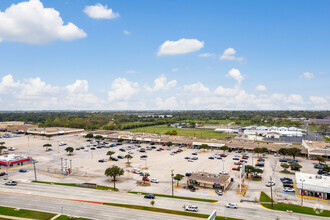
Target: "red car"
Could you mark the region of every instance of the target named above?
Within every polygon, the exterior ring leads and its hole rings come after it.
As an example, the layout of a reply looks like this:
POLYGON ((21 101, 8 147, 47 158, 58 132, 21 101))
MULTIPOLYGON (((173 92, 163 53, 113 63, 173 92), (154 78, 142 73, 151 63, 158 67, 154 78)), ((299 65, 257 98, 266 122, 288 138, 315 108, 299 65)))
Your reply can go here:
POLYGON ((242 165, 242 162, 238 162, 238 165, 242 165))
POLYGON ((242 159, 248 159, 248 157, 247 156, 243 156, 242 159))
POLYGON ((159 148, 161 150, 165 150, 163 148, 159 148))
POLYGON ((234 170, 238 171, 238 168, 234 167, 231 169, 234 170))
POLYGON ((227 155, 225 154, 220 154, 221 157, 227 157, 227 155))
POLYGON ((162 144, 162 146, 166 146, 166 144, 162 144))
POLYGON ((149 178, 142 178, 143 181, 149 181, 149 178))

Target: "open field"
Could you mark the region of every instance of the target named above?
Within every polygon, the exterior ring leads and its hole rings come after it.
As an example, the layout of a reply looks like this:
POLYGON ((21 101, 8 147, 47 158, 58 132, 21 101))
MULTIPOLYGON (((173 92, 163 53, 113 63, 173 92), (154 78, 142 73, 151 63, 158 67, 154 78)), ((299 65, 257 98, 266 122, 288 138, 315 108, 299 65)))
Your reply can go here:
POLYGON ((182 129, 169 127, 166 125, 159 125, 155 126, 151 126, 142 128, 130 129, 128 130, 132 132, 145 133, 151 133, 160 134, 164 135, 166 132, 176 130, 179 136, 183 136, 194 137, 204 139, 214 139, 223 140, 227 137, 231 137, 232 138, 236 136, 236 135, 231 134, 227 134, 223 132, 216 131, 210 130, 190 129, 182 129))

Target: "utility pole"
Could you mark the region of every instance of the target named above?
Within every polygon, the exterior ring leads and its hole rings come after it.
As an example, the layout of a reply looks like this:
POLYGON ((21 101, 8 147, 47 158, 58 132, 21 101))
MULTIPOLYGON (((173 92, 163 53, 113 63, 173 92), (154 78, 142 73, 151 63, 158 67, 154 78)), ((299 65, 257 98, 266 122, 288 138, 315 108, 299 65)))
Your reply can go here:
POLYGON ((302 183, 301 196, 301 207, 303 207, 303 199, 304 193, 303 188, 303 184, 305 180, 300 179, 301 183, 302 183))
POLYGON ((31 161, 33 162, 34 168, 35 181, 37 181, 36 169, 35 164, 35 160, 31 161))
POLYGON ((173 171, 174 171, 172 168, 171 172, 171 176, 172 188, 172 196, 174 196, 174 192, 173 183, 173 178, 174 176, 173 171))
POLYGON ((272 183, 272 177, 270 177, 270 181, 271 195, 271 204, 273 208, 273 200, 272 187, 273 186, 272 183))
POLYGON ((28 149, 29 147, 29 134, 28 136, 28 149))

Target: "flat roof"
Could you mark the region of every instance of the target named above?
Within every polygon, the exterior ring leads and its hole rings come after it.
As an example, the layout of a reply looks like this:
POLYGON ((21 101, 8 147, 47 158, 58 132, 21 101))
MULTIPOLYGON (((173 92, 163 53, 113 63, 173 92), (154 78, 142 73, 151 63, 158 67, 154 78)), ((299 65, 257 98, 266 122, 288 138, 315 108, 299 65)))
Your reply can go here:
POLYGON ((330 177, 318 175, 316 174, 312 174, 297 172, 295 173, 296 185, 298 189, 301 189, 311 191, 317 192, 321 192, 330 193, 330 177), (303 180, 303 185, 302 183, 303 180))
POLYGON ((223 184, 228 181, 228 179, 231 177, 228 175, 215 174, 204 172, 195 172, 197 173, 193 173, 190 177, 189 175, 188 179, 196 180, 196 181, 208 184, 223 184))
POLYGON ((8 165, 17 163, 22 162, 28 161, 32 160, 32 158, 28 156, 22 155, 12 154, 8 154, 10 155, 0 156, 0 164, 7 165, 8 163, 8 165))

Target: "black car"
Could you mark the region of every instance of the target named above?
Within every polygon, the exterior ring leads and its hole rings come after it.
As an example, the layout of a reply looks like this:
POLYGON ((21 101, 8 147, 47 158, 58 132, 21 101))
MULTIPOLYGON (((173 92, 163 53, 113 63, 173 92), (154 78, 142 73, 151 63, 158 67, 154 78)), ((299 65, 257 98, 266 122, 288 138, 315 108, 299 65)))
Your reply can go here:
POLYGON ((155 195, 153 194, 148 194, 144 196, 144 198, 149 199, 155 199, 155 195))
POLYGON ((298 161, 296 160, 291 160, 287 162, 290 164, 298 164, 298 161))
POLYGON ((283 162, 287 162, 287 159, 285 158, 280 158, 280 160, 278 161, 283 162))
POLYGON ((314 168, 319 169, 323 169, 324 168, 324 164, 320 163, 319 163, 315 165, 314 164, 314 168))
POLYGON ((124 156, 122 155, 118 155, 117 158, 120 159, 124 159, 124 156))
POLYGON ((141 155, 140 158, 147 158, 147 155, 141 155))
POLYGON ((127 151, 123 148, 118 149, 123 152, 127 151))
POLYGON ((184 157, 184 159, 190 159, 190 157, 184 157))
POLYGON ((265 160, 262 158, 260 158, 256 161, 260 161, 264 162, 265 160))
POLYGON ((0 175, 1 176, 3 176, 7 174, 5 172, 1 172, 0 175))
POLYGON ((106 162, 106 160, 105 159, 101 159, 97 161, 101 163, 106 162))
POLYGON ((196 190, 196 188, 192 185, 188 185, 188 188, 191 192, 195 192, 196 190))
POLYGON ((80 150, 80 147, 79 147, 74 150, 80 150))
POLYGON ((118 159, 114 157, 110 156, 109 158, 113 161, 118 161, 118 159))
POLYGON ((96 148, 95 147, 91 147, 90 150, 95 150, 96 148))
POLYGON ((283 187, 293 188, 293 185, 291 184, 285 183, 284 182, 283 187))
POLYGON ((283 177, 285 178, 280 178, 280 179, 282 182, 287 181, 291 181, 292 183, 292 179, 287 177, 283 177))
POLYGON ((144 148, 142 148, 141 147, 140 152, 146 152, 144 148))
POLYGON ((193 153, 191 154, 193 155, 197 155, 197 153, 195 152, 193 153))
POLYGON ((151 146, 152 149, 156 149, 156 146, 151 146))
POLYGON ((186 174, 184 175, 188 177, 192 175, 192 173, 186 173, 186 174))

